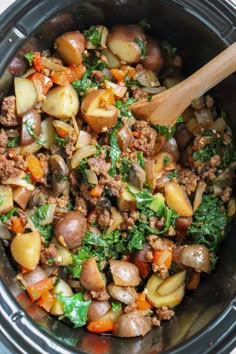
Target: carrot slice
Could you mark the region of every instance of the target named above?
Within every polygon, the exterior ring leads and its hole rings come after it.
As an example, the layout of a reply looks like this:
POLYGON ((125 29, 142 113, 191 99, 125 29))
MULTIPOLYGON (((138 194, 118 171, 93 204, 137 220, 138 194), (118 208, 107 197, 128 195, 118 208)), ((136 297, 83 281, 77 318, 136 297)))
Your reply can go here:
POLYGON ((111 331, 114 329, 114 322, 112 320, 108 319, 99 319, 99 320, 88 323, 90 324, 87 327, 87 329, 91 332, 97 333, 101 333, 111 331))
POLYGON ((54 296, 49 292, 51 291, 48 291, 42 295, 38 300, 37 302, 40 307, 44 308, 45 311, 49 312, 55 300, 54 296))
POLYGON ((40 164, 40 162, 38 158, 32 154, 31 154, 26 157, 26 161, 28 166, 28 168, 31 174, 32 174, 36 181, 38 181, 42 179, 44 175, 44 173, 43 169, 40 164))
POLYGON ((12 232, 13 230, 16 234, 23 233, 24 229, 25 229, 23 220, 21 219, 23 218, 13 217, 11 220, 11 226, 12 232))
POLYGON ((32 301, 36 301, 37 300, 44 294, 53 288, 53 282, 52 278, 46 278, 30 286, 26 289, 32 301))
POLYGON ((138 293, 138 297, 136 301, 137 309, 138 310, 147 310, 151 308, 152 306, 148 301, 146 298, 146 295, 144 291, 142 293, 138 293))

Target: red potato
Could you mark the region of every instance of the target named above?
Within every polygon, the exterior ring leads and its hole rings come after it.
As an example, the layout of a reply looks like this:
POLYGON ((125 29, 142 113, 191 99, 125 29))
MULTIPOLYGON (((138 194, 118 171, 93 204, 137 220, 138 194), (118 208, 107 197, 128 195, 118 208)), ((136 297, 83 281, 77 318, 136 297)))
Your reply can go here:
POLYGON ((32 109, 27 112, 22 116, 21 135, 21 145, 24 146, 28 145, 34 142, 39 136, 41 132, 41 117, 40 115, 36 110, 32 109))
POLYGON ((48 278, 48 277, 45 271, 39 266, 37 266, 34 270, 27 273, 22 276, 26 285, 26 287, 28 287, 38 282, 48 278))
POLYGON ((134 311, 129 313, 121 315, 115 323, 114 329, 113 331, 113 335, 120 337, 126 338, 131 337, 144 336, 150 331, 152 327, 150 318, 143 315, 137 311, 134 311))
POLYGON ((155 39, 151 37, 148 37, 147 39, 146 50, 146 55, 142 62, 144 68, 147 69, 151 70, 155 72, 159 72, 161 69, 163 65, 163 56, 159 45, 155 39))
POLYGON ((89 306, 88 312, 87 317, 88 315, 88 322, 92 322, 97 320, 103 316, 111 309, 111 305, 109 301, 103 301, 93 300, 89 306))
POLYGON ((123 126, 118 130, 117 135, 117 142, 119 146, 122 151, 126 151, 126 150, 129 146, 133 139, 134 139, 131 131, 128 127, 124 126, 123 126))
POLYGON ((19 188, 14 189, 13 194, 13 200, 24 210, 26 207, 31 197, 33 192, 26 189, 27 188, 21 187, 17 187, 19 188))
POLYGON ((37 92, 33 83, 33 82, 28 79, 21 77, 16 77, 14 80, 14 84, 16 100, 16 110, 18 115, 22 115, 23 114, 29 110, 36 104, 37 100, 37 92))
POLYGON ((128 305, 129 304, 135 303, 137 297, 137 293, 135 289, 132 287, 127 286, 127 287, 118 286, 113 283, 110 283, 107 288, 109 293, 111 297, 123 303, 128 305))
POLYGON ((165 199, 167 204, 169 208, 174 209, 178 215, 185 217, 191 217, 193 214, 193 209, 190 201, 188 197, 185 193, 182 187, 175 181, 173 180, 165 184, 164 189, 165 199))
POLYGON ((96 257, 92 257, 83 262, 80 278, 81 285, 86 289, 90 291, 94 291, 99 292, 104 291, 106 287, 106 284, 105 279, 102 274, 98 269, 96 262, 96 257))
POLYGON ((114 283, 119 286, 135 286, 139 285, 141 280, 139 276, 139 270, 137 266, 132 263, 124 261, 115 260, 111 260, 110 263, 110 267, 114 283))
POLYGON ((180 230, 186 231, 188 228, 192 223, 192 217, 180 217, 176 219, 176 227, 179 231, 180 230))
POLYGON ((206 272, 210 272, 210 255, 209 250, 203 245, 196 244, 192 245, 186 245, 182 247, 181 248, 179 255, 179 260, 180 264, 193 268, 198 271, 206 272))
POLYGON ((69 249, 75 248, 81 245, 82 244, 84 235, 87 228, 87 225, 86 218, 77 212, 75 211, 70 211, 64 215, 55 226, 55 235, 58 241, 65 247, 69 249))
POLYGON ((140 46, 135 39, 143 42, 144 46, 146 42, 145 35, 143 30, 140 26, 134 25, 118 25, 113 27, 110 32, 108 36, 107 43, 108 47, 112 53, 122 60, 128 63, 136 63, 140 61, 142 53, 140 46))
POLYGON ((82 62, 82 53, 84 52, 85 48, 85 37, 78 31, 74 31, 72 32, 68 32, 57 38, 55 42, 55 48, 62 58, 67 64, 76 65, 80 65, 82 62))
POLYGON ((103 132, 112 127, 116 124, 118 116, 119 110, 113 105, 114 101, 114 96, 111 90, 99 89, 101 90, 94 91, 88 94, 84 99, 81 106, 81 111, 83 119, 87 122, 91 129, 98 133, 103 132))
POLYGON ((172 155, 174 159, 176 162, 178 161, 180 156, 177 143, 174 137, 173 137, 166 141, 160 151, 161 152, 166 152, 172 155))

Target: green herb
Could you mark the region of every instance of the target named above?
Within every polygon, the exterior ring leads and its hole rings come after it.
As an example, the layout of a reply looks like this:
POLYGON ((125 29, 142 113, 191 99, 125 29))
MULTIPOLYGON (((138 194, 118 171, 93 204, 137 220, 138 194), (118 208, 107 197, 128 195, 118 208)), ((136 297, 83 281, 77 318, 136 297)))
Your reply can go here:
POLYGON ((82 292, 78 292, 72 296, 62 296, 61 294, 57 294, 56 296, 58 300, 62 302, 63 304, 64 314, 58 319, 62 319, 66 318, 70 320, 74 325, 75 328, 84 326, 86 324, 87 320, 87 315, 89 306, 91 302, 91 300, 84 300, 83 298, 83 294, 82 292))
POLYGON ((33 127, 33 123, 29 121, 26 121, 25 124, 27 130, 30 135, 35 139, 39 138, 38 137, 33 128, 31 127, 33 127))
POLYGON ((66 209, 70 211, 71 210, 73 210, 73 204, 71 200, 70 199, 67 205, 66 204, 66 209))
POLYGON ((140 21, 137 23, 137 24, 142 27, 142 28, 148 30, 146 29, 150 29, 151 26, 150 23, 149 23, 144 19, 140 21))
POLYGON ((84 77, 80 80, 77 80, 73 82, 72 81, 72 85, 76 91, 78 95, 83 97, 86 93, 88 89, 88 88, 97 87, 99 86, 97 82, 89 77, 89 76, 93 70, 98 70, 102 71, 106 66, 105 63, 101 62, 102 61, 98 61, 93 64, 93 65, 89 67, 83 76, 84 77))
POLYGON ((9 219, 11 219, 12 216, 16 213, 17 213, 17 209, 16 208, 12 208, 9 212, 0 216, 0 219, 2 223, 6 223, 9 219))
POLYGON ((27 174, 26 172, 26 174, 23 178, 23 180, 28 181, 26 182, 32 183, 31 174, 29 171, 27 174))
POLYGON ((93 45, 95 46, 99 46, 101 43, 101 34, 96 26, 91 26, 88 30, 84 31, 83 34, 84 35, 86 39, 90 40, 93 45))
POLYGON ((168 166, 169 162, 169 157, 167 156, 165 156, 163 160, 164 165, 165 167, 168 166))
POLYGON ((127 73, 124 80, 125 83, 127 88, 136 87, 140 87, 141 85, 139 81, 132 78, 129 78, 128 73, 127 71, 127 73))
POLYGON ((158 134, 165 137, 167 141, 171 139, 175 133, 177 124, 183 122, 183 117, 181 116, 179 116, 176 121, 175 125, 172 127, 171 128, 167 126, 163 126, 158 124, 157 125, 153 125, 153 129, 154 128, 157 130, 158 134))
POLYGON ((137 160, 140 166, 145 170, 145 164, 143 154, 143 152, 139 151, 138 150, 137 156, 137 160))
POLYGON ((66 143, 66 139, 64 138, 59 137, 55 132, 55 139, 56 143, 59 147, 64 148, 66 143))
POLYGON ((150 102, 152 101, 153 96, 152 95, 148 95, 147 97, 147 101, 150 102))
POLYGON ((211 251, 215 252, 218 248, 219 245, 224 238, 225 234, 225 229, 228 223, 228 219, 226 211, 223 208, 223 203, 219 197, 215 197, 209 194, 203 194, 202 201, 193 216, 193 221, 191 225, 188 229, 188 231, 193 237, 195 243, 199 243, 204 245, 211 251))
POLYGON ((122 180, 125 181, 130 170, 132 165, 131 161, 127 160, 129 159, 123 158, 122 158, 120 167, 119 168, 119 172, 122 176, 122 180))
POLYGON ((47 264, 50 265, 54 263, 55 261, 55 257, 49 257, 51 258, 47 259, 47 264))
POLYGON ((14 137, 7 141, 7 147, 14 147, 19 145, 20 143, 20 138, 18 137, 14 137))
POLYGON ((134 40, 139 46, 141 50, 141 59, 144 59, 146 56, 146 52, 145 45, 144 41, 141 40, 137 38, 134 38, 134 40))
POLYGON ((88 158, 83 158, 80 162, 78 168, 79 171, 83 178, 84 182, 84 183, 88 184, 88 177, 87 172, 89 168, 88 162, 88 158))
POLYGON ((47 225, 41 225, 41 223, 47 216, 50 205, 48 204, 44 204, 36 209, 30 216, 30 218, 35 226, 41 234, 47 244, 51 239, 52 237, 52 230, 53 226, 51 224, 47 225))
POLYGON ((177 48, 171 46, 169 42, 165 40, 163 40, 161 44, 162 49, 168 56, 173 57, 174 57, 175 53, 176 55, 177 48))
POLYGON ((146 207, 151 204, 155 197, 148 191, 144 190, 138 191, 140 192, 134 193, 128 186, 128 191, 135 197, 136 201, 137 208, 139 208, 146 207))
POLYGON ((90 258, 93 257, 93 253, 90 249, 90 247, 84 246, 75 254, 72 254, 72 265, 71 263, 68 267, 67 265, 67 271, 68 271, 73 274, 74 279, 75 278, 79 278, 82 270, 82 265, 85 260, 90 258))
POLYGON ((121 117, 126 117, 130 118, 132 116, 132 112, 128 110, 128 106, 136 102, 138 100, 134 98, 130 98, 124 103, 118 100, 115 101, 115 105, 120 111, 120 117, 123 118, 121 117))
POLYGON ((121 303, 116 303, 112 301, 111 303, 112 311, 116 312, 117 311, 121 309, 121 303))
POLYGON ((117 140, 117 133, 118 129, 122 126, 122 122, 118 121, 116 125, 113 129, 110 134, 110 147, 109 156, 111 160, 111 166, 108 172, 108 174, 112 177, 114 177, 116 173, 116 164, 119 160, 121 153, 117 140))
POLYGON ((32 66, 33 61, 34 57, 34 53, 35 52, 31 51, 25 54, 24 53, 24 57, 28 60, 30 66, 32 66))
POLYGON ((169 173, 168 173, 167 177, 171 180, 174 178, 177 178, 178 176, 178 172, 176 169, 174 170, 169 173))

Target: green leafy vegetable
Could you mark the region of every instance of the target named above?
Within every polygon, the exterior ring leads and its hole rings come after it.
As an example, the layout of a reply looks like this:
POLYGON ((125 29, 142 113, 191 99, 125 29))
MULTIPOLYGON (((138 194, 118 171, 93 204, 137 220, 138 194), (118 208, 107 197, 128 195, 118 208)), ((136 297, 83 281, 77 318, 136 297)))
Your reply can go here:
POLYGON ((62 319, 67 318, 73 323, 75 328, 84 326, 86 324, 87 320, 87 315, 89 306, 91 302, 91 300, 84 300, 83 298, 83 294, 82 292, 78 292, 72 296, 62 296, 61 294, 57 294, 57 299, 61 301, 63 304, 64 314, 58 319, 62 319))
POLYGON ((34 57, 34 53, 35 52, 31 51, 25 54, 24 53, 24 57, 28 60, 30 66, 32 66, 33 61, 34 57))
POLYGON ((60 147, 64 148, 66 143, 66 139, 64 138, 59 137, 56 133, 55 135, 55 138, 56 144, 60 147))
POLYGON ((116 312, 117 311, 120 309, 121 309, 121 303, 116 303, 112 301, 111 303, 112 311, 116 312))
POLYGON ((130 98, 124 103, 118 100, 115 101, 115 105, 120 111, 120 117, 123 118, 121 117, 126 117, 130 118, 132 116, 132 112, 128 110, 128 106, 132 104, 138 100, 134 98, 130 98))
POLYGON ((99 46, 101 43, 101 34, 97 28, 96 26, 91 26, 88 30, 84 31, 83 34, 86 39, 90 40, 93 45, 95 46, 99 46))
POLYGON ((157 124, 158 125, 153 125, 153 129, 154 128, 157 130, 158 134, 165 137, 167 141, 171 139, 175 133, 177 124, 183 122, 183 117, 181 116, 179 116, 176 121, 175 125, 172 127, 164 126, 157 124))
POLYGON ((35 139, 39 138, 38 137, 33 128, 31 127, 33 127, 33 123, 28 121, 27 121, 24 123, 29 134, 35 139))
POLYGON ((137 160, 140 166, 145 170, 145 164, 144 160, 143 153, 142 151, 138 151, 137 156, 137 160))
POLYGON ((122 158, 120 168, 119 166, 119 171, 122 176, 122 180, 125 181, 132 165, 131 161, 130 161, 127 159, 126 158, 122 158))
POLYGON ((190 234, 192 234, 195 243, 199 243, 204 245, 211 251, 215 252, 218 248, 219 245, 224 238, 225 234, 225 229, 228 223, 228 219, 226 211, 223 208, 223 203, 219 197, 215 197, 209 194, 204 194, 202 198, 202 202, 195 212, 193 216, 193 221, 191 225, 188 230, 190 234))
POLYGON ((41 234, 47 244, 51 239, 52 237, 52 231, 53 227, 51 224, 45 225, 41 225, 41 222, 46 218, 50 205, 48 204, 44 204, 36 209, 30 216, 30 218, 35 226, 41 234))
POLYGON ((116 164, 119 160, 121 153, 117 140, 117 133, 118 129, 122 126, 122 122, 118 121, 116 125, 113 129, 110 134, 110 145, 111 147, 109 152, 109 156, 111 160, 111 166, 108 172, 109 175, 113 177, 115 176, 116 172, 116 164))
POLYGON ((6 223, 16 212, 17 214, 17 210, 16 208, 12 208, 9 212, 0 216, 0 219, 2 223, 6 223))
POLYGON ((175 170, 173 170, 169 173, 168 174, 167 176, 171 181, 173 178, 177 178, 178 176, 178 172, 175 168, 175 170))
POLYGON ((32 183, 31 174, 29 171, 23 178, 23 180, 28 181, 26 182, 32 183))
POLYGON ((88 184, 88 177, 87 172, 89 168, 88 162, 88 158, 83 158, 80 162, 80 163, 78 167, 78 169, 82 176, 84 181, 84 183, 88 184))
POLYGON ((137 23, 137 24, 142 27, 142 28, 147 30, 150 29, 151 26, 150 23, 149 23, 144 19, 140 21, 137 23))
POLYGON ((169 162, 169 157, 167 156, 165 156, 163 160, 164 166, 168 166, 169 162))
POLYGON ((141 59, 144 59, 146 56, 146 52, 145 45, 144 41, 141 40, 137 38, 134 38, 134 40, 139 46, 141 50, 141 59))
POLYGON ((14 147, 19 145, 20 143, 20 138, 18 137, 13 137, 15 138, 8 139, 7 143, 7 147, 14 147))
POLYGON ((77 252, 78 253, 72 255, 72 264, 68 265, 66 270, 73 274, 74 279, 75 278, 79 278, 82 270, 82 265, 85 260, 90 258, 93 256, 93 252, 90 249, 90 247, 84 246, 77 252))
POLYGON ((139 81, 132 78, 129 78, 128 73, 127 71, 127 73, 124 80, 125 83, 127 88, 136 87, 141 87, 141 85, 139 81))

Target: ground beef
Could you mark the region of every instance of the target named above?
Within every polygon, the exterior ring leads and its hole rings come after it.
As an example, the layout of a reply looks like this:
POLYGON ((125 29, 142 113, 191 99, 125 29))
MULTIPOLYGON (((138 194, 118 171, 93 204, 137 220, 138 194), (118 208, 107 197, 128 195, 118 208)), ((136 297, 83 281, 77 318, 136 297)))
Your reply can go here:
POLYGON ((13 159, 15 163, 15 167, 23 171, 26 171, 27 167, 27 164, 22 155, 12 155, 11 153, 11 158, 13 159))
POLYGON ((180 170, 178 176, 178 181, 182 186, 188 195, 192 195, 190 194, 195 191, 197 186, 197 182, 198 182, 200 178, 194 173, 191 170, 187 169, 183 168, 185 169, 180 170))
POLYGON ((135 223, 135 220, 130 216, 129 215, 127 212, 123 212, 122 214, 121 212, 122 217, 122 221, 123 220, 120 226, 121 231, 122 230, 126 230, 129 229, 133 227, 135 223))
POLYGON ((103 80, 104 76, 104 73, 101 71, 97 70, 93 70, 91 73, 92 78, 95 78, 93 79, 99 83, 101 83, 105 80, 103 80))
POLYGON ((79 188, 79 192, 81 197, 85 199, 84 200, 88 202, 92 205, 94 206, 97 205, 98 199, 99 198, 91 196, 90 191, 88 190, 91 188, 87 185, 83 183, 82 183, 79 188))
POLYGON ((151 128, 149 124, 145 121, 140 120, 135 123, 133 127, 137 135, 132 143, 133 148, 137 150, 142 151, 145 155, 149 156, 153 155, 157 137, 157 131, 152 128, 151 128))
POLYGON ((149 220, 149 225, 151 228, 160 230, 164 227, 165 221, 163 216, 161 219, 160 219, 156 217, 150 217, 149 220))
POLYGON ((156 313, 159 319, 162 320, 170 320, 173 316, 174 318, 175 313, 174 310, 171 309, 166 306, 161 307, 163 308, 156 309, 156 313))
POLYGON ((223 191, 220 196, 223 202, 228 202, 230 199, 232 192, 232 188, 228 187, 226 187, 223 191))
POLYGON ((211 181, 215 180, 216 179, 216 175, 217 169, 216 167, 212 167, 210 168, 205 172, 203 173, 202 177, 203 179, 207 179, 211 181))
POLYGON ((121 180, 119 175, 116 175, 114 178, 109 175, 106 173, 100 177, 99 182, 102 185, 106 186, 110 193, 114 196, 119 196, 121 191, 123 188, 124 184, 121 180))
POLYGON ((2 129, 0 129, 0 154, 4 154, 6 150, 7 144, 7 136, 4 130, 2 129))
POLYGON ((221 159, 219 155, 214 155, 216 156, 212 156, 210 159, 210 165, 213 167, 219 166, 221 162, 221 159))
POLYGON ((140 87, 134 86, 135 87, 131 87, 132 95, 134 98, 138 100, 147 99, 148 95, 148 93, 144 92, 140 87))
POLYGON ((19 175, 20 171, 20 170, 15 167, 15 162, 12 160, 8 160, 6 156, 7 155, 0 155, 0 179, 3 180, 7 179, 10 177, 16 177, 19 175))
POLYGON ((165 279, 169 276, 169 272, 167 267, 163 264, 160 266, 154 263, 153 262, 152 267, 153 272, 158 274, 158 275, 161 279, 165 279))
POLYGON ((101 292, 90 291, 92 292, 90 292, 93 299, 96 299, 100 301, 104 301, 109 300, 110 296, 106 290, 105 290, 101 292))
POLYGON ((160 327, 161 322, 160 321, 157 317, 158 316, 154 316, 152 317, 151 318, 151 322, 153 326, 160 327))
POLYGON ((163 239, 153 234, 151 234, 147 236, 147 240, 149 244, 152 248, 152 249, 157 250, 164 250, 168 248, 168 246, 167 242, 163 239))
POLYGON ((75 290, 75 292, 78 292, 82 290, 81 284, 79 280, 73 279, 69 279, 71 278, 67 279, 67 282, 69 286, 75 290))
POLYGON ((75 202, 75 208, 73 209, 77 209, 80 213, 81 214, 84 216, 88 215, 87 214, 87 205, 85 200, 81 197, 76 197, 75 202))
POLYGON ((105 228, 109 226, 110 225, 111 215, 110 217, 110 212, 108 210, 104 209, 99 213, 98 217, 98 221, 97 221, 99 225, 103 228, 105 228))
POLYGON ((3 99, 2 105, 1 107, 2 113, 0 116, 0 123, 5 127, 15 127, 19 125, 19 123, 20 123, 16 113, 16 100, 15 96, 8 96, 3 99))
POLYGON ((61 263, 62 259, 58 256, 58 252, 56 247, 54 244, 50 244, 49 247, 46 248, 46 247, 41 250, 41 252, 40 259, 42 264, 45 265, 54 264, 58 265, 61 263))
POLYGON ((98 158, 90 158, 88 159, 88 163, 91 169, 92 170, 98 175, 102 174, 106 174, 109 171, 111 164, 105 161, 105 159, 100 157, 96 157, 98 158))

